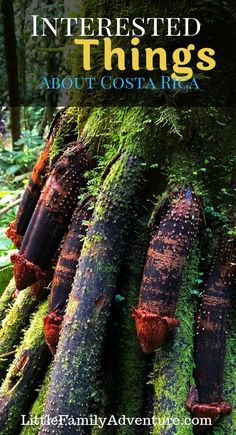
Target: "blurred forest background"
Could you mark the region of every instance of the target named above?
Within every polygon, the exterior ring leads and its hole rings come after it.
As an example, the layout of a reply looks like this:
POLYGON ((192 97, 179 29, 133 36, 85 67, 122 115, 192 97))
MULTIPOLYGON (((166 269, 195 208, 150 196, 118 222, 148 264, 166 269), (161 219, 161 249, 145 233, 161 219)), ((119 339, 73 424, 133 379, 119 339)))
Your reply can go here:
MULTIPOLYGON (((0 94, 0 267, 7 266, 10 262, 9 258, 13 247, 10 240, 6 238, 5 233, 6 226, 13 219, 23 191, 29 177, 30 172, 42 149, 44 140, 55 112, 57 93, 50 93, 49 97, 45 95, 45 107, 31 107, 30 104, 20 108, 20 100, 28 101, 40 99, 41 103, 44 98, 43 91, 36 85, 38 78, 37 64, 44 65, 45 71, 53 70, 53 64, 56 69, 60 69, 60 51, 54 51, 55 40, 42 39, 38 40, 37 58, 35 58, 36 51, 32 47, 32 39, 27 21, 30 15, 36 13, 50 18, 64 13, 66 2, 60 0, 56 2, 49 0, 44 2, 27 0, 2 0, 0 11, 1 16, 0 23, 0 63, 1 67, 0 94)), ((65 43, 60 39, 56 41, 59 45, 65 43)))

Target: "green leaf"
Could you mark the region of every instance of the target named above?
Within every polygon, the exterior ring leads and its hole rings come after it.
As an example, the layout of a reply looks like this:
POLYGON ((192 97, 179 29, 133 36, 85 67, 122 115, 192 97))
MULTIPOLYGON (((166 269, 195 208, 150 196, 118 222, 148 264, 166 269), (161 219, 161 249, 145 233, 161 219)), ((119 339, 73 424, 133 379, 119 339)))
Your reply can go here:
POLYGON ((0 295, 2 294, 9 283, 13 275, 13 266, 11 265, 12 266, 4 267, 4 268, 0 270, 0 295))
POLYGON ((6 229, 6 228, 2 227, 4 228, 0 228, 0 251, 6 251, 13 248, 13 244, 11 240, 7 237, 5 233, 6 229))
POLYGON ((14 174, 21 169, 21 165, 17 164, 10 166, 7 170, 7 172, 6 170, 7 175, 12 175, 14 174))

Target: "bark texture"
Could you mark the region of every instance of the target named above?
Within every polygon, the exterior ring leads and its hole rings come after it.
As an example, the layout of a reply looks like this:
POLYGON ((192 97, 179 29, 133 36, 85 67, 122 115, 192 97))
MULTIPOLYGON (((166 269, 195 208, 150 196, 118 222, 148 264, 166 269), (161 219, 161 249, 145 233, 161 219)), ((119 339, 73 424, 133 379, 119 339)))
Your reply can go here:
MULTIPOLYGON (((187 405, 195 417, 210 417, 213 425, 221 416, 231 413, 231 405, 222 399, 224 367, 226 341, 227 333, 227 321, 232 293, 232 284, 235 273, 235 266, 233 266, 235 258, 235 245, 232 241, 228 240, 222 242, 216 255, 209 277, 207 281, 197 317, 197 323, 195 357, 195 366, 194 375, 196 386, 191 387, 187 405)), ((205 426, 195 428, 195 433, 202 433, 207 430, 205 426)))
MULTIPOLYGON (((132 308, 138 301, 140 285, 141 281, 146 251, 148 246, 149 236, 149 231, 146 225, 142 222, 136 224, 130 245, 122 274, 124 274, 123 287, 123 292, 125 299, 119 329, 120 338, 118 343, 119 347, 117 358, 117 374, 114 378, 117 382, 116 415, 137 416, 143 415, 145 400, 145 389, 147 380, 146 365, 145 358, 141 351, 136 333, 134 322, 131 316, 132 308)), ((121 426, 119 429, 121 435, 138 435, 142 431, 136 426, 121 426)), ((114 411, 114 400, 110 408, 114 411)), ((111 385, 115 385, 112 381, 111 385)))
MULTIPOLYGON (((116 294, 111 307, 111 315, 108 322, 109 327, 105 344, 104 351, 102 368, 101 372, 105 374, 104 381, 102 376, 103 393, 100 413, 101 417, 113 415, 117 417, 122 415, 131 416, 142 416, 145 402, 145 386, 147 380, 146 371, 146 364, 145 357, 141 351, 138 341, 134 324, 131 314, 132 307, 137 303, 139 295, 139 290, 142 277, 143 268, 146 252, 149 242, 150 232, 147 222, 147 216, 137 217, 133 230, 130 235, 130 242, 122 266, 121 272, 117 282, 116 290, 116 294)), ((133 426, 119 426, 119 435, 139 435, 143 429, 133 426)), ((112 435, 117 433, 117 428, 113 426, 106 426, 104 429, 97 432, 108 435, 112 435)))
POLYGON ((21 415, 27 413, 31 404, 35 389, 41 378, 49 361, 49 352, 44 341, 43 328, 43 322, 42 317, 46 314, 48 306, 48 302, 43 302, 34 316, 29 329, 26 332, 22 342, 17 352, 14 360, 0 389, 0 426, 1 434, 6 435, 11 435, 19 430, 21 421, 21 415), (29 395, 29 390, 32 393, 29 395))
MULTIPOLYGON (((24 426, 24 427, 20 433, 20 435, 38 435, 39 430, 40 426, 40 420, 38 420, 42 417, 44 409, 46 396, 50 377, 50 372, 51 368, 49 368, 43 380, 42 385, 41 385, 36 399, 34 403, 29 412, 29 416, 36 420, 34 425, 26 426, 28 425, 24 426)), ((27 423, 29 423, 29 419, 28 418, 27 423)), ((25 414, 25 418, 27 417, 25 414)))
POLYGON ((12 304, 13 306, 14 300, 15 302, 14 295, 16 288, 15 280, 16 279, 12 278, 9 283, 5 290, 1 296, 0 301, 0 323, 5 318, 7 311, 12 304))
POLYGON ((11 258, 14 263, 14 275, 16 282, 17 289, 21 290, 43 278, 47 277, 51 267, 53 258, 68 227, 68 223, 77 204, 80 188, 85 185, 84 173, 88 167, 88 158, 85 144, 82 142, 75 142, 70 145, 56 164, 45 186, 26 232, 22 245, 18 254, 13 254, 11 258))
MULTIPOLYGON (((10 225, 6 232, 7 236, 11 239, 17 248, 20 248, 24 236, 38 201, 43 187, 45 185, 50 166, 50 155, 53 144, 57 136, 61 124, 64 119, 65 109, 61 109, 55 117, 42 152, 39 157, 34 167, 28 184, 23 195, 15 220, 10 225)), ((62 151, 65 144, 62 142, 60 145, 62 151)))
POLYGON ((233 404, 232 413, 219 420, 213 428, 212 430, 212 434, 217 435, 223 435, 232 434, 236 433, 236 409, 234 405, 236 402, 236 345, 235 347, 236 339, 236 307, 235 300, 234 300, 230 311, 228 332, 228 336, 226 346, 225 364, 224 371, 224 377, 223 396, 228 402, 233 404))
POLYGON ((169 331, 179 325, 179 321, 175 318, 175 312, 182 275, 188 256, 192 240, 198 231, 199 217, 199 204, 190 185, 185 188, 181 188, 174 196, 171 204, 166 214, 155 231, 148 250, 141 287, 139 303, 133 312, 135 319, 137 333, 143 352, 147 354, 152 353, 163 344, 169 331))
POLYGON ((85 222, 91 218, 93 205, 93 198, 89 197, 81 204, 77 207, 73 214, 69 228, 59 255, 59 259, 55 271, 53 279, 49 303, 49 313, 44 319, 44 332, 46 342, 53 354, 55 354, 61 328, 62 322, 66 307, 67 302, 74 278, 79 258, 87 228, 87 224, 85 222))
POLYGON ((26 289, 19 294, 14 304, 10 310, 2 323, 2 327, 0 331, 0 379, 2 380, 6 373, 7 368, 11 362, 14 357, 14 351, 21 338, 24 329, 27 325, 29 321, 30 315, 33 313, 39 302, 39 297, 32 297, 30 289, 26 289), (2 355, 6 355, 5 357, 1 357, 2 355))
MULTIPOLYGON (((91 226, 88 231, 81 254, 63 325, 56 355, 46 403, 45 414, 52 416, 61 412, 78 417, 88 414, 94 385, 100 364, 101 353, 106 324, 117 276, 127 243, 127 234, 130 229, 135 206, 140 196, 140 191, 143 186, 145 169, 142 158, 138 156, 138 147, 133 146, 133 150, 127 151, 114 165, 104 184, 95 209, 91 226), (61 377, 62 367, 64 375, 61 377), (57 406, 53 405, 56 400, 57 406)), ((68 428, 53 427, 54 433, 59 434, 66 434, 71 432, 68 428)), ((47 432, 48 427, 42 426, 40 433, 42 434, 47 432)), ((85 430, 81 427, 77 427, 77 433, 82 434, 85 430)))
POLYGON ((155 392, 154 403, 154 416, 156 420, 153 430, 153 435, 192 435, 192 426, 182 425, 175 425, 173 421, 173 415, 183 421, 184 418, 189 417, 185 404, 186 397, 192 377, 192 373, 194 361, 193 357, 194 345, 194 332, 195 312, 196 304, 191 294, 191 290, 195 285, 195 281, 198 277, 200 256, 198 249, 194 247, 191 251, 183 276, 176 309, 176 314, 180 320, 180 327, 172 331, 167 343, 162 348, 157 350, 154 367, 154 372, 151 379, 153 383, 155 392), (169 424, 163 425, 163 419, 171 419, 169 424))

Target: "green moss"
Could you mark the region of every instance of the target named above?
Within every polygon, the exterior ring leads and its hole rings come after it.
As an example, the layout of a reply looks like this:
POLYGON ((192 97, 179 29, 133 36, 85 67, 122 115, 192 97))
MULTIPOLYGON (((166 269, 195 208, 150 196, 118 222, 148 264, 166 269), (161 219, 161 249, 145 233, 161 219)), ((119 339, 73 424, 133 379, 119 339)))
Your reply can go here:
POLYGON ((231 415, 223 418, 215 427, 212 432, 215 435, 221 435, 236 434, 236 407, 235 409, 236 401, 236 345, 235 347, 236 339, 236 306, 235 301, 230 316, 229 321, 228 336, 226 350, 226 352, 224 378, 223 399, 230 402, 233 408, 231 415))
POLYGON ((191 292, 198 274, 199 256, 198 250, 194 249, 186 267, 179 296, 176 313, 176 317, 180 320, 180 327, 174 332, 173 336, 163 349, 158 350, 156 358, 152 380, 155 390, 155 404, 154 415, 157 419, 157 423, 154 428, 153 435, 162 435, 169 433, 179 435, 188 435, 192 434, 192 426, 174 426, 173 422, 166 426, 158 425, 158 419, 164 419, 176 417, 183 421, 185 417, 190 417, 185 405, 192 377, 193 365, 193 345, 195 304, 192 299, 191 292))
POLYGON ((43 318, 46 314, 48 309, 48 301, 46 301, 41 303, 36 313, 32 316, 32 320, 29 328, 25 333, 22 341, 16 352, 15 358, 7 373, 5 380, 1 386, 0 393, 3 401, 5 396, 8 403, 7 416, 4 426, 1 430, 1 435, 12 435, 15 431, 21 421, 21 414, 27 414, 27 405, 34 393, 33 387, 32 372, 28 380, 27 376, 17 368, 22 355, 29 354, 31 367, 39 377, 43 366, 45 357, 39 353, 39 349, 44 348, 45 344, 43 330, 43 318))
MULTIPOLYGON (((39 390, 38 395, 29 413, 29 416, 35 418, 40 418, 43 414, 44 407, 45 403, 45 400, 49 382, 50 374, 50 369, 48 369, 48 371, 45 377, 39 390)), ((24 427, 21 432, 21 435, 38 435, 39 429, 39 424, 32 426, 24 426, 24 427)))
MULTIPOLYGON (((131 315, 132 309, 138 302, 140 286, 142 277, 143 265, 149 237, 147 224, 143 222, 138 222, 133 236, 134 240, 127 255, 126 265, 124 271, 124 275, 126 278, 124 285, 125 292, 123 293, 125 298, 122 317, 120 324, 121 332, 119 347, 118 366, 119 367, 118 374, 116 378, 119 382, 117 394, 118 399, 117 406, 117 415, 120 416, 124 414, 129 417, 141 417, 144 404, 145 368, 145 360, 140 348, 136 333, 135 324, 134 320, 131 315)), ((124 426, 119 428, 119 435, 135 435, 138 427, 124 426)))
POLYGON ((69 139, 72 135, 73 134, 78 136, 78 124, 79 108, 77 107, 71 107, 67 108, 66 112, 63 117, 63 121, 60 125, 53 142, 50 152, 50 161, 60 152, 62 145, 66 143, 67 137, 69 141, 69 139))
POLYGON ((12 278, 9 283, 2 295, 0 299, 0 322, 3 320, 7 312, 7 311, 14 302, 13 293, 14 293, 16 289, 15 280, 16 279, 12 278))
POLYGON ((0 377, 3 378, 7 367, 10 363, 14 356, 11 352, 14 351, 15 347, 19 342, 22 335, 23 335, 23 331, 29 321, 29 316, 34 310, 37 304, 36 300, 32 298, 29 288, 20 292, 12 307, 5 318, 2 323, 2 327, 0 331, 0 377), (7 356, 1 358, 1 355, 9 354, 7 353, 11 353, 7 356))

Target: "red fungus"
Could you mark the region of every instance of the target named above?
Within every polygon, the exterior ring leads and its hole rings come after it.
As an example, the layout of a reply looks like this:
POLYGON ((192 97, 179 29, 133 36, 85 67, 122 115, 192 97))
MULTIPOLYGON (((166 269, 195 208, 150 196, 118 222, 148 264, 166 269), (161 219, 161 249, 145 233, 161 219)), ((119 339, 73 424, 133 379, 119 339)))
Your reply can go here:
POLYGON ((76 142, 70 144, 64 154, 57 162, 49 178, 41 195, 28 227, 19 252, 11 257, 14 264, 14 274, 17 289, 22 290, 27 287, 42 279, 47 279, 52 264, 52 260, 67 229, 68 223, 76 206, 78 195, 81 187, 85 186, 85 179, 84 174, 88 167, 88 163, 87 148, 83 142, 76 142))
MULTIPOLYGON (((191 388, 187 402, 187 406, 195 417, 204 416, 212 419, 212 426, 221 416, 230 414, 231 409, 231 405, 222 399, 223 381, 225 351, 227 331, 227 318, 229 310, 231 298, 233 278, 235 274, 235 243, 231 240, 227 240, 226 242, 222 242, 216 255, 210 274, 206 283, 204 292, 197 317, 195 357, 195 366, 194 375, 196 386, 191 388)), ((201 433, 206 431, 207 427, 196 426, 195 433, 201 433)))
POLYGON ((190 186, 188 186, 174 193, 171 198, 172 202, 167 209, 166 213, 153 233, 147 255, 141 288, 139 304, 133 311, 133 315, 135 319, 137 333, 143 352, 149 354, 153 352, 163 344, 169 331, 178 325, 179 321, 174 317, 183 269, 187 260, 192 239, 197 233, 199 221, 199 207, 198 202, 190 186))
POLYGON ((34 167, 28 184, 23 195, 15 220, 11 223, 6 231, 6 235, 11 239, 17 248, 20 248, 24 236, 37 203, 41 193, 42 189, 46 182, 49 165, 49 158, 52 145, 60 124, 62 116, 65 110, 64 108, 63 110, 59 111, 52 124, 49 134, 42 152, 39 157, 34 167))
POLYGON ((68 233, 64 241, 55 270, 50 297, 49 306, 49 314, 44 319, 44 328, 45 340, 52 353, 55 354, 59 336, 59 335, 68 297, 72 286, 80 253, 82 248, 83 242, 87 227, 83 221, 87 221, 91 218, 93 197, 90 196, 78 206, 74 212, 70 224, 68 233))
POLYGON ((62 325, 63 316, 62 315, 57 313, 58 310, 55 311, 50 313, 46 316, 44 318, 44 330, 45 340, 52 354, 55 354, 57 346, 62 325))

